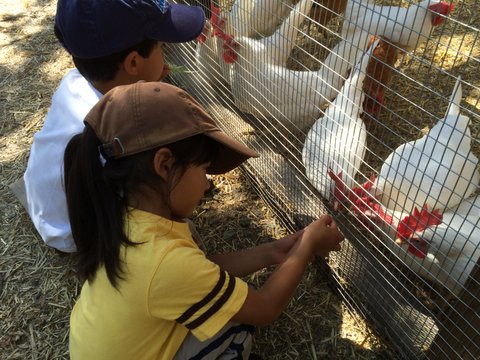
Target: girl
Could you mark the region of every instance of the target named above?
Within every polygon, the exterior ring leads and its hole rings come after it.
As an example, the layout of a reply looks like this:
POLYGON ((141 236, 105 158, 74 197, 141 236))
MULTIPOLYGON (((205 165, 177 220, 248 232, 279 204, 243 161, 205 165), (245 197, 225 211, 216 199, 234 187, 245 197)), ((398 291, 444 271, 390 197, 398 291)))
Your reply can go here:
POLYGON ((267 325, 277 318, 290 300, 310 260, 316 255, 325 256, 332 250, 339 250, 343 237, 330 217, 324 216, 296 234, 240 252, 208 256, 196 244, 184 219, 191 215, 209 185, 205 175, 227 172, 257 154, 220 131, 211 118, 194 99, 178 88, 167 84, 140 82, 135 84, 117 87, 107 93, 86 116, 84 132, 72 138, 65 152, 65 182, 69 214, 73 235, 77 248, 77 273, 85 282, 70 318, 70 351, 72 359, 218 359, 248 359, 254 325, 267 325), (240 278, 272 264, 279 265, 260 290, 252 289, 240 278))

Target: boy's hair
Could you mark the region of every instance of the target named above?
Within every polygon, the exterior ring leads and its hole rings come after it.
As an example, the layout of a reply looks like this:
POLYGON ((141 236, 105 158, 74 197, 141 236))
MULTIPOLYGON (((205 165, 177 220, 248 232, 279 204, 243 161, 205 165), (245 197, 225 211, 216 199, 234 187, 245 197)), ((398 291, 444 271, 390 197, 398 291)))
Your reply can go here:
MULTIPOLYGON (((150 55, 158 41, 150 39, 144 39, 143 41, 122 51, 104 57, 89 59, 81 59, 72 55, 73 62, 78 70, 89 82, 100 81, 104 82, 113 80, 126 56, 133 51, 137 51, 142 58, 146 58, 150 55)), ((55 35, 60 42, 63 43, 63 37, 56 24, 54 30, 55 35)))
POLYGON ((140 185, 149 187, 163 193, 165 204, 169 205, 169 195, 176 185, 172 179, 179 179, 190 165, 201 165, 212 161, 218 156, 219 144, 208 136, 201 134, 164 146, 170 149, 175 159, 168 182, 159 188, 161 180, 154 170, 153 159, 158 148, 149 150, 119 159, 111 158, 102 165, 97 148, 102 144, 92 128, 86 123, 84 131, 72 138, 66 148, 64 161, 66 198, 72 233, 77 249, 75 255, 77 275, 82 280, 92 280, 100 266, 104 265, 109 281, 116 288, 119 280, 124 278, 120 254, 121 246, 139 245, 130 241, 124 231, 124 218, 127 213, 127 201, 129 194, 142 190, 140 185))

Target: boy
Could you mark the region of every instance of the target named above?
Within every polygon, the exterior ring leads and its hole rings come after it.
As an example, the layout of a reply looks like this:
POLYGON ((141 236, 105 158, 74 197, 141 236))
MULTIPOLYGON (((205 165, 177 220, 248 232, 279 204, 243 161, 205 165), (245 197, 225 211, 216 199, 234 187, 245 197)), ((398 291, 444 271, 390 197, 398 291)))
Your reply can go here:
MULTIPOLYGON (((108 1, 86 0, 58 0, 55 21, 55 34, 64 47, 71 55, 76 68, 70 71, 64 78, 52 99, 52 104, 42 129, 35 134, 26 171, 23 178, 25 185, 25 207, 42 238, 46 244, 63 252, 72 252, 76 250, 69 223, 63 184, 63 156, 66 145, 72 136, 83 131, 83 121, 85 116, 102 95, 118 85, 134 83, 140 80, 151 81, 159 81, 168 74, 169 68, 165 63, 161 43, 178 43, 194 40, 202 31, 205 21, 205 15, 200 7, 175 4, 170 4, 165 0, 120 0, 108 1)), ((22 185, 20 184, 16 194, 22 202, 22 185)))

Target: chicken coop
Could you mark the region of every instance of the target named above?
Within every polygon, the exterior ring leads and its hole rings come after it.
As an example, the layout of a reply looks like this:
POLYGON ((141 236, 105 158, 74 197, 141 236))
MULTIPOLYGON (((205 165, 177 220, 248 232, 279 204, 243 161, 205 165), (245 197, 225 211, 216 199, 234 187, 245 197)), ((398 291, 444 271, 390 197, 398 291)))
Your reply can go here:
POLYGON ((202 6, 209 20, 196 42, 166 48, 167 59, 172 65, 171 81, 194 95, 208 110, 224 130, 259 153, 259 157, 249 161, 242 169, 258 192, 289 229, 299 229, 324 213, 330 213, 347 237, 340 252, 331 254, 328 263, 337 288, 347 306, 367 319, 395 348, 401 359, 480 359, 480 194, 479 190, 480 119, 480 2, 476 0, 252 0, 187 0, 189 4, 202 6))

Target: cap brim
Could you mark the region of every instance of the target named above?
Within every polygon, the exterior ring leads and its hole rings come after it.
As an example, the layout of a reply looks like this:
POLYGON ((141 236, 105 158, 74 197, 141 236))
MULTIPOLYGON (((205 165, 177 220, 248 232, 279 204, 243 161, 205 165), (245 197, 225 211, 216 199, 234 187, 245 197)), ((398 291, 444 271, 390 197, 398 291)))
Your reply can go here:
POLYGON ((218 130, 219 131, 211 131, 203 133, 215 140, 222 145, 223 148, 219 151, 217 158, 210 166, 207 170, 207 173, 212 174, 222 174, 232 170, 251 157, 258 157, 259 154, 229 136, 222 131, 218 130))
POLYGON ((153 24, 147 35, 152 38, 161 42, 172 43, 188 42, 197 38, 201 33, 204 27, 205 21, 205 14, 201 7, 195 6, 190 6, 182 4, 170 4, 168 9, 158 25, 153 24))

